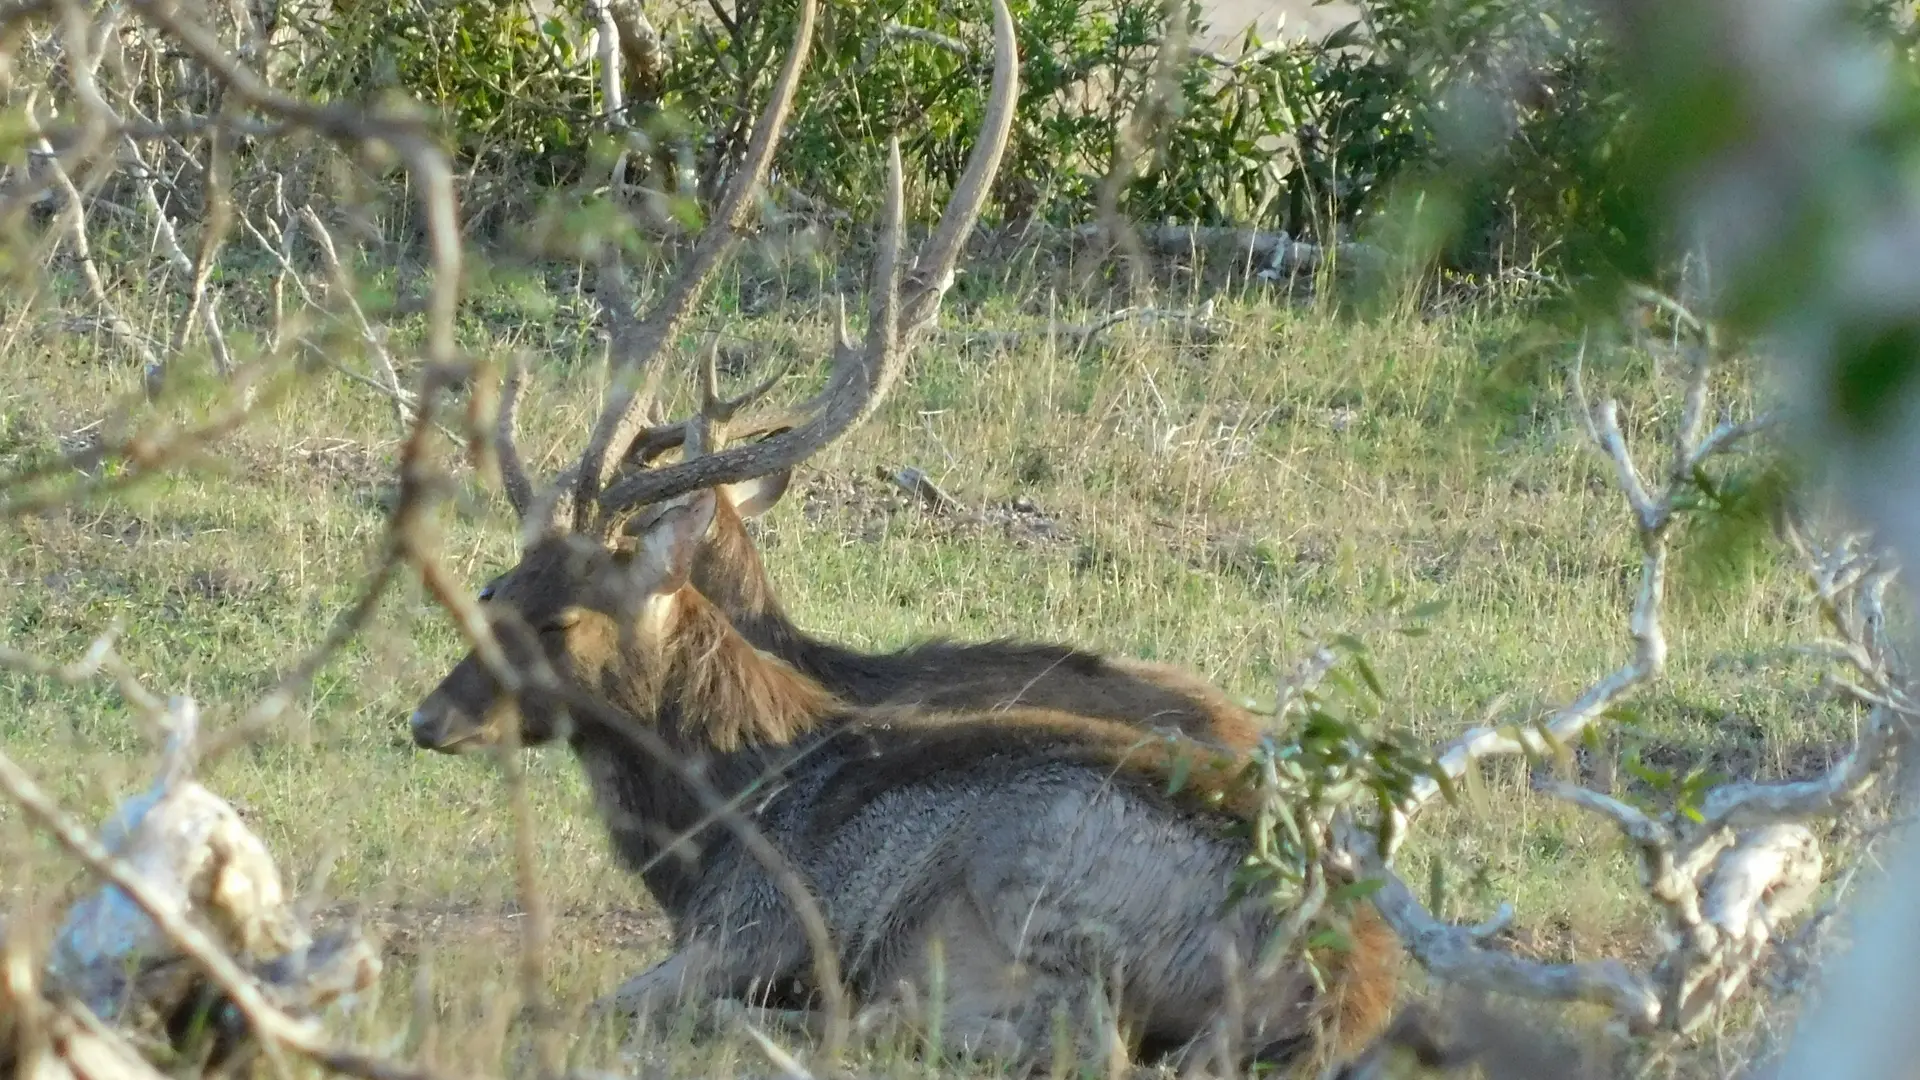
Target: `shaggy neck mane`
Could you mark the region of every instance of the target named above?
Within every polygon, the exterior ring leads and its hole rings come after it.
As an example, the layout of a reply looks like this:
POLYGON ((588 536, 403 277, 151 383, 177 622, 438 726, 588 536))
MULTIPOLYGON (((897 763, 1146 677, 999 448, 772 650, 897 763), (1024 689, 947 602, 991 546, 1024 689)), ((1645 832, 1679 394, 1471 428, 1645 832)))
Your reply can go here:
POLYGON ((725 753, 756 745, 784 745, 815 729, 840 710, 837 700, 824 688, 783 661, 758 650, 734 628, 724 615, 693 588, 685 587, 676 595, 677 617, 664 644, 669 661, 660 690, 663 701, 677 704, 681 739, 725 753))

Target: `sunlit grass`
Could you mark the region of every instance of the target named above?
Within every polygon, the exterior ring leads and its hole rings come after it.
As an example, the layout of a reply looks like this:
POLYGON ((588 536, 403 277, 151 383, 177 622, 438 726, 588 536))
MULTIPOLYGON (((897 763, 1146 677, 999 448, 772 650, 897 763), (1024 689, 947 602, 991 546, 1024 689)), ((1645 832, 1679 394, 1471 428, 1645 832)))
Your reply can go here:
MULTIPOLYGON (((1124 326, 1078 352, 1037 333, 997 353, 934 337, 873 421, 810 463, 760 531, 770 570, 794 618, 817 632, 875 650, 930 635, 1048 639, 1182 664, 1257 702, 1270 701, 1275 674, 1331 633, 1363 634, 1387 694, 1381 720, 1436 742, 1487 714, 1520 721, 1564 701, 1626 656, 1625 616, 1638 567, 1624 505, 1554 386, 1520 393, 1491 418, 1473 405, 1514 321, 1493 311, 1362 321, 1264 296, 1220 296, 1221 340, 1203 346, 1124 326), (874 476, 910 464, 975 508, 1027 502, 982 526, 926 515, 874 476), (1382 608, 1390 598, 1445 603, 1423 637, 1398 636, 1382 608)), ((114 621, 149 686, 196 695, 218 727, 321 639, 376 554, 391 490, 398 429, 388 403, 343 379, 318 377, 262 412, 203 462, 134 491, 0 525, 0 613, 7 645, 66 659, 114 621)), ((406 737, 405 714, 463 650, 446 617, 409 582, 388 598, 373 626, 330 664, 272 738, 218 763, 209 782, 241 807, 298 882, 332 855, 331 899, 361 909, 398 942, 385 985, 355 1023, 366 1039, 420 1045, 410 986, 420 973, 437 1007, 431 1054, 450 1068, 501 1068, 514 1014, 516 904, 505 790, 491 762, 418 754, 406 737)), ((1769 776, 1799 768, 1848 728, 1845 715, 1813 693, 1815 666, 1786 650, 1809 637, 1811 614, 1788 567, 1771 557, 1746 567, 1723 593, 1677 597, 1668 616, 1673 658, 1666 682, 1640 695, 1637 738, 1673 762, 1718 761, 1769 776)), ((1531 796, 1520 769, 1492 769, 1476 803, 1428 817, 1402 865, 1421 888, 1438 879, 1445 915, 1478 921, 1503 898, 1516 903, 1521 946, 1554 958, 1636 947, 1650 924, 1632 869, 1607 825, 1531 796)), ((558 917, 549 983, 574 1008, 665 953, 665 929, 638 883, 612 866, 577 770, 558 750, 529 755, 544 885, 558 917)), ((464 340, 481 355, 524 349, 537 360, 520 442, 531 464, 550 473, 578 451, 597 405, 600 374, 578 295, 512 293, 482 298, 464 340)), ((0 738, 58 793, 93 815, 145 778, 140 741, 112 691, 0 676, 0 738)), ((0 356, 0 469, 10 472, 53 456, 60 440, 138 390, 139 374, 91 341, 23 332, 0 356)), ((513 523, 505 501, 465 468, 438 519, 445 561, 474 586, 513 561, 513 523)), ((781 280, 777 266, 727 283, 776 295, 714 329, 822 357, 830 324, 820 296, 781 280)), ((1041 329, 1046 302, 1038 280, 980 272, 945 320, 946 328, 1041 329)), ((1596 389, 1619 393, 1635 447, 1657 453, 1673 388, 1642 365, 1595 373, 1596 389)), ((9 889, 37 896, 70 875, 0 807, 9 889)), ((736 1047, 673 1043, 677 1070, 714 1076, 763 1067, 736 1047)), ((611 1061, 616 1040, 602 1033, 577 1045, 582 1060, 611 1061)), ((188 385, 171 410, 189 417, 218 391, 188 385)), ((1730 378, 1734 406, 1751 392, 1730 378)))

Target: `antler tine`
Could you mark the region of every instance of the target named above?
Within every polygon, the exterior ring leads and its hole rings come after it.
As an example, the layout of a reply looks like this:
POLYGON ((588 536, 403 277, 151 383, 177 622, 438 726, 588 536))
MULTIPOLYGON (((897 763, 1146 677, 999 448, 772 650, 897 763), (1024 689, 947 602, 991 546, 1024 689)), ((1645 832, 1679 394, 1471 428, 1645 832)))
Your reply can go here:
MULTIPOLYGON (((653 398, 632 388, 634 374, 651 362, 669 340, 738 236, 752 195, 764 179, 788 115, 810 46, 817 13, 817 0, 802 0, 793 40, 771 96, 755 126, 746 153, 713 221, 702 231, 685 266, 672 281, 657 308, 629 334, 616 334, 610 360, 614 376, 611 398, 597 420, 575 478, 574 513, 576 528, 588 529, 601 492, 619 463, 610 453, 612 446, 631 446, 639 435, 653 398)), ((601 272, 617 296, 609 299, 626 307, 624 268, 613 254, 601 272)), ((609 318, 618 327, 619 315, 609 318)))
MULTIPOLYGON (((507 496, 521 522, 521 546, 529 546, 542 537, 561 530, 563 522, 572 516, 571 509, 579 467, 578 461, 564 470, 550 484, 538 489, 519 456, 515 434, 520 393, 524 386, 526 374, 523 358, 516 356, 511 362, 503 385, 496 415, 495 434, 496 452, 507 496)), ((643 464, 680 444, 684 430, 677 424, 647 427, 622 454, 623 461, 643 464)))
POLYGON ((934 235, 925 243, 913 268, 906 275, 903 340, 911 342, 915 334, 934 319, 944 294, 952 284, 955 265, 987 199, 1011 133, 1018 95, 1018 51, 1013 17, 1005 0, 991 0, 994 29, 994 71, 989 102, 980 132, 966 168, 955 187, 934 235))
MULTIPOLYGON (((730 423, 741 410, 750 406, 763 397, 792 371, 795 365, 795 359, 791 356, 778 364, 772 372, 756 386, 723 403, 725 408, 724 420, 730 423)), ((750 430, 767 430, 763 421, 755 424, 750 430)))
POLYGON ((526 378, 526 369, 522 358, 516 354, 510 362, 503 382, 497 407, 494 434, 495 450, 505 493, 517 517, 524 520, 534 499, 533 486, 518 452, 515 435, 519 397, 526 378))
MULTIPOLYGON (((577 464, 564 471, 546 488, 538 490, 518 451, 516 434, 518 410, 528 374, 523 356, 515 355, 509 362, 500 393, 494 428, 495 451, 505 493, 520 522, 523 547, 556 530, 570 509, 570 496, 578 468, 577 464)), ((636 456, 637 447, 629 450, 628 457, 636 456)))
POLYGON ((712 485, 746 480, 792 466, 818 452, 868 416, 875 409, 897 375, 903 358, 899 328, 899 284, 904 185, 897 138, 889 143, 889 171, 880 242, 872 273, 870 320, 864 345, 856 349, 838 341, 827 384, 801 411, 807 418, 790 429, 756 443, 739 445, 626 478, 603 492, 601 513, 610 516, 632 506, 649 504, 712 485))
POLYGON ((805 421, 806 414, 799 410, 784 410, 736 425, 735 420, 741 412, 766 395, 790 373, 795 363, 791 357, 778 364, 772 372, 757 385, 732 398, 725 398, 720 394, 717 367, 717 343, 704 365, 701 388, 702 402, 698 424, 699 440, 689 439, 683 457, 690 458, 714 451, 746 434, 766 434, 790 429, 805 421))

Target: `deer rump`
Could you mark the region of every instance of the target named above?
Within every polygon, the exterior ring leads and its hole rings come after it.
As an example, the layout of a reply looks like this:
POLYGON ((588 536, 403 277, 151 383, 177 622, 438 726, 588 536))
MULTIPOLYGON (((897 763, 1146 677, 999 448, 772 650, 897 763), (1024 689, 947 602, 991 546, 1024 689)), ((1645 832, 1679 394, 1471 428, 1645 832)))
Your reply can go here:
MULTIPOLYGON (((929 1001, 936 962, 941 966, 943 1022, 950 1044, 972 1053, 1036 1065, 1051 1059, 1056 1009, 1063 1007, 1084 1040, 1095 993, 1126 1031, 1129 1052, 1154 1057, 1210 1036, 1232 997, 1227 956, 1253 958, 1280 925, 1281 913, 1259 898, 1226 907, 1229 879, 1250 850, 1248 840, 1225 835, 1232 817, 1186 805, 1145 774, 1131 774, 1071 734, 1073 723, 1050 724, 1048 714, 1002 713, 1002 721, 958 724, 936 716, 883 710, 804 736, 776 763, 764 747, 708 757, 705 770, 717 778, 777 766, 780 786, 751 813, 751 822, 792 865, 820 905, 854 1001, 865 1007, 929 1001), (1059 732, 1036 741, 1021 724, 1059 732)), ((698 835, 691 890, 671 912, 678 949, 673 957, 622 986, 611 1003, 626 1012, 655 1015, 671 1000, 755 996, 808 984, 811 966, 805 935, 769 871, 719 826, 698 835)), ((1246 1057, 1285 1061, 1318 1043, 1316 1022, 1337 1019, 1343 987, 1321 996, 1301 967, 1291 965, 1261 986, 1244 985, 1246 1057)), ((605 808, 629 802, 655 769, 610 732, 580 732, 574 740, 605 808)), ((1363 969, 1387 943, 1361 933, 1346 969, 1363 969)), ((1082 1043, 1075 1053, 1105 1056, 1112 1048, 1082 1043)))

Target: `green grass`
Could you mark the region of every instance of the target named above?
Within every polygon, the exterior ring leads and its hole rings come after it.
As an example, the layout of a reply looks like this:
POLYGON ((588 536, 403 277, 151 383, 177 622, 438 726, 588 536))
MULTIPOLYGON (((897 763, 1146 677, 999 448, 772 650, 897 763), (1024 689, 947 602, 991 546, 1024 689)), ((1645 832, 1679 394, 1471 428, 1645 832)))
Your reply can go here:
MULTIPOLYGON (((1205 348, 1122 327, 1084 356, 1053 348, 1041 335, 998 354, 931 340, 874 421, 810 463, 760 534, 771 572, 794 617, 813 630, 876 650, 928 635, 1049 639, 1185 665, 1256 701, 1310 644, 1349 630, 1366 636, 1387 695, 1382 721, 1437 743, 1475 721, 1504 693, 1503 719, 1537 717, 1623 661, 1637 560, 1624 503, 1555 387, 1509 393, 1492 415, 1474 406, 1517 318, 1489 311, 1358 321, 1268 298, 1225 296, 1219 307, 1234 329, 1205 348), (1050 534, 963 527, 903 507, 873 472, 909 464, 975 506, 1026 497, 1056 523, 1050 534), (1399 637, 1381 607, 1392 596, 1447 603, 1426 637, 1399 637)), ((0 524, 0 643, 65 660, 118 619, 127 655, 151 688, 196 695, 213 727, 230 720, 327 633, 378 551, 399 431, 386 403, 341 378, 316 377, 265 409, 197 464, 129 492, 0 524)), ((297 883, 333 855, 332 899, 365 908, 397 942, 382 989, 352 1028, 374 1044, 418 1048, 410 986, 424 978, 438 1018, 430 1053, 448 1067, 502 1068, 515 985, 512 836, 503 784, 491 762, 415 753, 404 728, 407 712, 464 650, 445 615, 410 581, 387 599, 372 626, 331 662, 272 737, 217 764, 208 783, 242 808, 297 883)), ((1812 636, 1812 614, 1791 568, 1771 548, 1720 587, 1679 591, 1669 609, 1670 673, 1635 699, 1648 756, 1680 765, 1707 760, 1762 777, 1800 769, 1849 730, 1849 716, 1814 693, 1818 666, 1787 651, 1812 636)), ((1419 887, 1443 866, 1446 915, 1476 922, 1512 899, 1522 948, 1549 958, 1643 951, 1651 916, 1611 827, 1532 796, 1518 767, 1490 769, 1478 802, 1425 817, 1402 866, 1419 887)), ((558 918, 549 983, 564 1004, 578 1006, 664 954, 664 931, 639 885, 612 865, 577 771, 563 750, 529 755, 542 879, 558 918)), ((540 359, 521 438, 530 463, 550 473, 578 451, 600 390, 587 306, 569 290, 515 279, 482 297, 464 344, 497 356, 521 347, 540 359)), ((146 780, 143 746, 113 690, 0 675, 0 736, 9 752, 89 818, 146 780)), ((139 376, 103 342, 58 333, 43 310, 11 312, 0 350, 0 469, 9 474, 55 455, 59 441, 138 389, 139 376)), ((824 356, 828 322, 818 295, 752 265, 724 283, 727 333, 824 356)), ((515 531, 504 500, 462 465, 438 521, 446 561, 473 587, 512 562, 515 531)), ((1034 327, 1047 302, 1041 273, 979 271, 943 320, 948 329, 1034 327)), ((1640 361, 1593 371, 1595 391, 1617 392, 1634 446, 1654 452, 1676 389, 1640 361)), ((74 873, 1 807, 0 853, 14 906, 43 902, 74 873)), ((677 1046, 673 1070, 688 1075, 764 1070, 752 1051, 725 1044, 677 1046)), ((214 393, 199 385, 153 415, 193 415, 214 393)), ((576 1048, 583 1060, 612 1062, 610 1042, 594 1037, 576 1048)), ((1719 389, 1738 407, 1754 394, 1738 372, 1719 389)), ((348 340, 334 355, 364 366, 348 340)))

